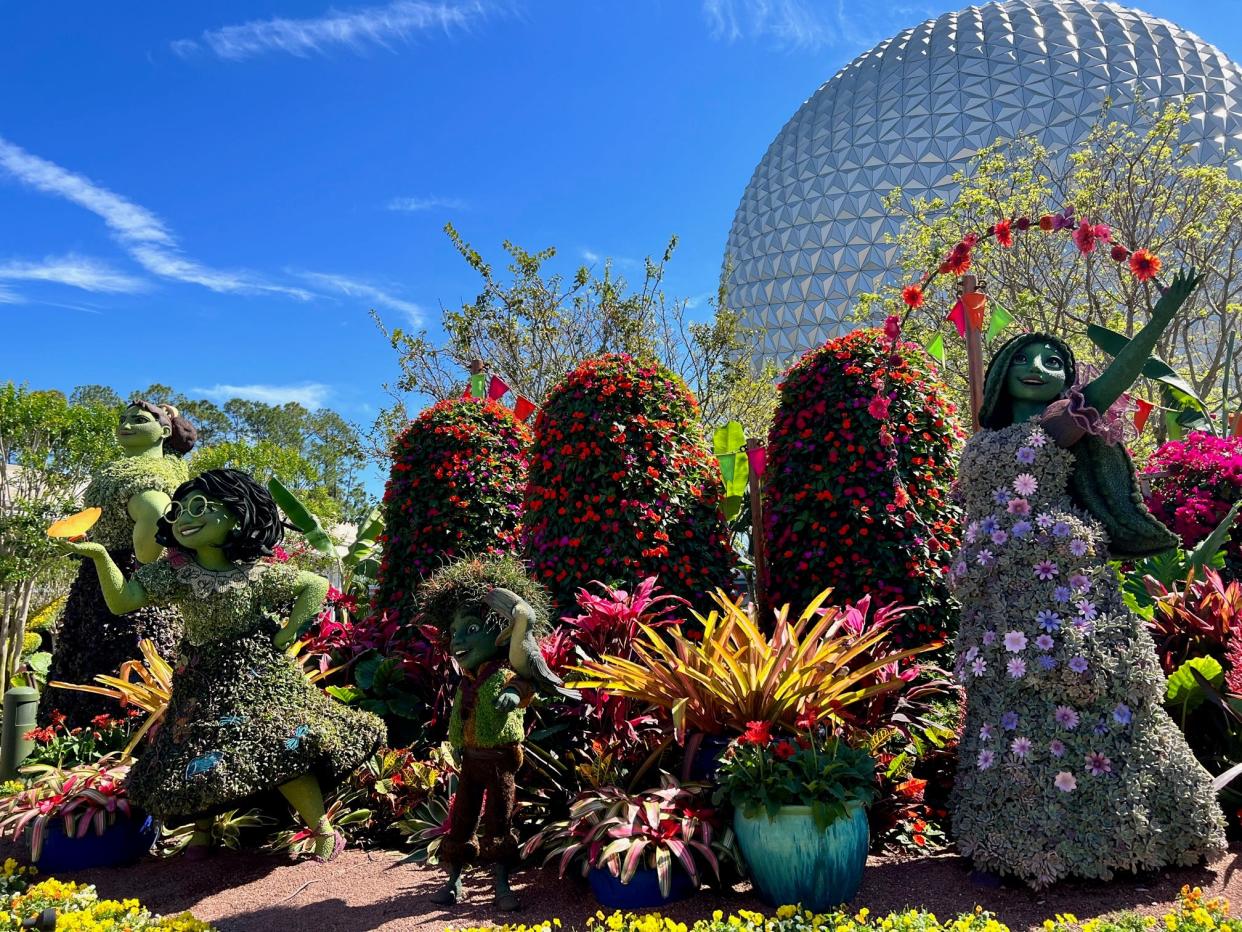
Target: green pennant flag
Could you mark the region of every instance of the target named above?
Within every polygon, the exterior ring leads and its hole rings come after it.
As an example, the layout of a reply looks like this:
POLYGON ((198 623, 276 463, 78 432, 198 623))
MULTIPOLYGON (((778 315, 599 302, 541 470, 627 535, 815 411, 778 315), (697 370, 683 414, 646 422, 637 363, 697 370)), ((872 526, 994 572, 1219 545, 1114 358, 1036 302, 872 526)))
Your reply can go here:
POLYGON ((928 355, 944 366, 946 359, 946 354, 943 342, 942 336, 937 334, 930 344, 925 348, 928 355))
POLYGON ((470 392, 473 397, 481 399, 486 398, 486 375, 482 373, 471 375, 470 382, 470 392))
POLYGON ((986 339, 990 341, 994 340, 1009 324, 1013 322, 1013 317, 1005 308, 997 303, 993 302, 992 306, 992 310, 986 334, 986 339))

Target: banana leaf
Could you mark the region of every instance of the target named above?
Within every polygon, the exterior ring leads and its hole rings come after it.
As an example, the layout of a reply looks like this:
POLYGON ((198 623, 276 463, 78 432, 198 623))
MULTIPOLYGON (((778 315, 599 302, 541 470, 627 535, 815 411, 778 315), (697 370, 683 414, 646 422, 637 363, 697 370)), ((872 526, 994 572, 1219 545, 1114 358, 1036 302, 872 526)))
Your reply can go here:
POLYGON ((276 503, 311 546, 321 553, 330 556, 336 556, 335 546, 319 520, 295 495, 276 478, 272 477, 268 482, 268 489, 276 503))
POLYGON ((713 449, 720 466, 725 488, 725 498, 723 509, 727 521, 733 522, 740 512, 747 492, 749 479, 749 463, 745 451, 745 437, 742 425, 736 421, 731 421, 713 433, 713 449))

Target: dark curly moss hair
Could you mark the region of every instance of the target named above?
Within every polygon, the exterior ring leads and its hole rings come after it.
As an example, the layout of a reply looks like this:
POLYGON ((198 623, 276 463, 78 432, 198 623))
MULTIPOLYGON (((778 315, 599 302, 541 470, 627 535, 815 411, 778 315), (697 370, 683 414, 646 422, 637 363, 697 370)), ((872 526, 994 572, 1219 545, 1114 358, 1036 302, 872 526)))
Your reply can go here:
POLYGON ((478 612, 488 626, 500 631, 508 622, 491 611, 483 599, 494 587, 510 590, 526 601, 534 610, 536 634, 541 634, 548 629, 549 596, 543 585, 531 578, 522 562, 511 556, 481 556, 454 562, 435 572, 422 587, 418 597, 418 611, 424 621, 443 631, 447 631, 457 610, 464 606, 478 612))
POLYGON ((1075 385, 1077 377, 1077 364, 1071 347, 1061 338, 1049 334, 1036 332, 1020 334, 1010 339, 999 347, 990 361, 986 372, 980 418, 981 426, 988 429, 1001 429, 1013 423, 1013 413, 1012 402, 1005 390, 1006 379, 1010 365, 1014 357, 1023 347, 1033 343, 1050 343, 1064 356, 1066 368, 1066 390, 1075 385))
MULTIPOLYGON (((223 547, 224 557, 235 563, 247 563, 269 555, 283 539, 285 526, 278 508, 270 493, 247 473, 233 469, 208 470, 180 485, 172 496, 173 501, 182 501, 196 493, 223 504, 238 521, 223 547)), ((164 546, 181 549, 173 535, 171 525, 167 520, 160 519, 154 539, 164 546)))

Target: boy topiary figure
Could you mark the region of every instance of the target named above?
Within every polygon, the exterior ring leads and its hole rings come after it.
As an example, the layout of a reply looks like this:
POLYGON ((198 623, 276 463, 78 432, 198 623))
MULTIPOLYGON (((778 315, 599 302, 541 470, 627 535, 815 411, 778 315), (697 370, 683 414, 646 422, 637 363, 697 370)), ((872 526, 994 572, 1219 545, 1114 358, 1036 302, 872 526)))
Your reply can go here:
POLYGON ((450 814, 450 830, 441 844, 441 857, 450 871, 446 884, 433 898, 438 904, 455 905, 462 896, 461 873, 468 864, 480 861, 493 864, 496 906, 503 911, 517 910, 519 902, 509 886, 509 872, 519 858, 518 840, 512 824, 517 774, 523 762, 524 712, 537 690, 567 693, 538 657, 538 636, 546 627, 548 599, 542 587, 527 576, 522 564, 511 557, 466 560, 446 567, 428 580, 420 599, 425 617, 447 633, 450 653, 461 670, 462 679, 453 702, 448 737, 459 762, 459 779, 450 814))

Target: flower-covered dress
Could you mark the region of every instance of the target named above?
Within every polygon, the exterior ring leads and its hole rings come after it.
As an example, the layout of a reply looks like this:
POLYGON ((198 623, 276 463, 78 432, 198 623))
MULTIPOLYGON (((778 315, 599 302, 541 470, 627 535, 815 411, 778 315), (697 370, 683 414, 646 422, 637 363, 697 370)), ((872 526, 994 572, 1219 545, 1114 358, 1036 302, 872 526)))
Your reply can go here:
POLYGON ((960 849, 981 869, 1017 876, 1039 888, 1066 877, 1109 879, 1115 870, 1133 871, 1194 863, 1224 847, 1223 822, 1211 780, 1162 706, 1165 687, 1150 634, 1124 604, 1115 572, 1108 565, 1107 537, 1099 521, 1073 506, 1067 491, 1075 456, 1052 439, 1065 433, 1049 413, 999 430, 980 430, 967 444, 960 463, 959 486, 969 519, 962 548, 951 572, 963 616, 956 644, 956 673, 966 689, 966 715, 952 808, 953 829, 960 849))
POLYGON ((344 706, 307 681, 298 664, 272 642, 282 614, 295 600, 298 572, 282 565, 254 563, 219 572, 204 569, 181 551, 171 550, 165 558, 141 568, 135 576, 152 603, 178 605, 184 618, 185 633, 174 670, 172 698, 160 731, 129 772, 129 794, 139 806, 165 820, 195 816, 236 806, 248 798, 306 774, 315 775, 326 789, 367 759, 385 739, 385 724, 372 714, 344 706))
MULTIPOLYGON (((150 638, 162 656, 172 657, 180 631, 180 618, 173 608, 151 606, 121 617, 113 614, 106 605, 93 562, 84 559, 70 591, 62 618, 48 680, 92 685, 97 674, 115 674, 123 662, 140 658, 139 641, 150 638)), ((111 559, 127 577, 140 567, 133 548, 134 523, 127 511, 131 498, 149 491, 160 491, 170 496, 188 477, 186 463, 177 457, 124 457, 106 465, 94 475, 84 494, 84 506, 101 508, 101 517, 86 538, 106 546, 111 559)), ((41 696, 39 718, 45 723, 56 709, 65 715, 68 728, 86 726, 95 715, 116 713, 116 703, 108 698, 71 690, 48 688, 41 696)))

